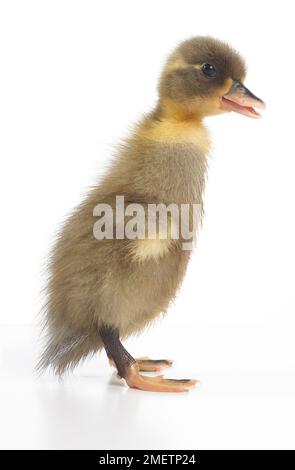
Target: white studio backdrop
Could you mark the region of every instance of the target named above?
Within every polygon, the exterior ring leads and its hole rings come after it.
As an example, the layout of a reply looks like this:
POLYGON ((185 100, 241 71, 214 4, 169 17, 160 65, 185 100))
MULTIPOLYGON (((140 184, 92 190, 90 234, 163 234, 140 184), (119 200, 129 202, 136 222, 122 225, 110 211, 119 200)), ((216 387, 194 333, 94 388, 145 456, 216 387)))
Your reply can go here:
POLYGON ((206 215, 203 228, 182 289, 166 320, 173 324, 271 325, 287 333, 295 330, 294 268, 295 264, 294 181, 295 164, 293 123, 294 97, 292 82, 295 70, 293 58, 294 30, 292 1, 263 1, 241 6, 235 1, 125 1, 10 1, 0 2, 0 72, 1 238, 1 271, 0 324, 34 324, 41 305, 42 267, 56 231, 66 214, 78 203, 87 189, 103 171, 117 143, 126 135, 143 112, 149 111, 156 102, 156 86, 161 67, 167 55, 179 41, 191 36, 209 34, 229 42, 245 56, 248 66, 248 74, 245 84, 267 103, 267 110, 259 122, 234 114, 207 119, 213 142, 205 200, 206 215))

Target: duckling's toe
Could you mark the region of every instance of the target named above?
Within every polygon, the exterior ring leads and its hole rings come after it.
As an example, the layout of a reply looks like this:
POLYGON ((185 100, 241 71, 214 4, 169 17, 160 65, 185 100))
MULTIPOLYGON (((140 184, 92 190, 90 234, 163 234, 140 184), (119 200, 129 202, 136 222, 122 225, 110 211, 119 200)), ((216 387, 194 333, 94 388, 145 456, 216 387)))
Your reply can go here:
POLYGON ((143 357, 141 358, 137 358, 136 361, 137 365, 138 363, 139 369, 140 371, 151 372, 157 372, 165 369, 172 366, 173 365, 173 361, 172 360, 162 359, 154 360, 147 357, 143 357))
POLYGON ((170 392, 174 393, 183 392, 187 392, 188 388, 196 384, 197 382, 196 380, 186 379, 167 379, 162 376, 150 377, 139 375, 138 364, 132 364, 128 369, 124 377, 128 386, 132 388, 145 391, 162 392, 170 392))

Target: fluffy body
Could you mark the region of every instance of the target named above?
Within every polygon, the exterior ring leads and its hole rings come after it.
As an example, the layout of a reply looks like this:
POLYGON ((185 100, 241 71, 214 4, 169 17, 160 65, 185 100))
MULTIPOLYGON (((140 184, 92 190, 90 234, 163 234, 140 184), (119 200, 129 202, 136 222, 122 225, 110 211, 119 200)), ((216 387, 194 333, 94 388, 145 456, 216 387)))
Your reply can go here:
MULTIPOLYGON (((41 360, 41 367, 52 366, 59 375, 69 367, 73 367, 82 359, 100 349, 102 345, 98 332, 100 325, 116 326, 119 330, 122 338, 139 331, 145 327, 161 313, 166 312, 170 302, 174 297, 183 277, 189 258, 189 252, 182 250, 180 244, 169 240, 97 240, 93 234, 94 217, 93 210, 96 204, 108 201, 113 204, 115 195, 124 195, 127 202, 158 203, 195 203, 202 204, 202 194, 205 182, 206 160, 204 149, 195 143, 171 142, 161 138, 158 142, 146 136, 133 136, 124 146, 100 185, 92 190, 88 196, 65 223, 53 252, 50 264, 50 279, 48 285, 48 301, 46 307, 46 323, 48 338, 48 343, 41 360)), ((140 128, 148 126, 149 118, 141 124, 140 128)))

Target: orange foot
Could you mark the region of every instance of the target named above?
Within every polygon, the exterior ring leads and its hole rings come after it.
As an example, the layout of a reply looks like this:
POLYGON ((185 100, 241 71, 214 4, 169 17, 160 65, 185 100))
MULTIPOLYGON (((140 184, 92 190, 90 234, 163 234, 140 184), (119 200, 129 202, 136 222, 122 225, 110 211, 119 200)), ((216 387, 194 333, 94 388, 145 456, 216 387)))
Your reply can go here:
POLYGON ((197 383, 197 380, 185 379, 175 380, 177 379, 167 379, 162 376, 151 377, 143 376, 139 374, 139 365, 136 363, 129 367, 124 378, 125 378, 126 382, 130 388, 133 388, 146 391, 165 392, 184 392, 189 391, 187 387, 191 387, 197 383))

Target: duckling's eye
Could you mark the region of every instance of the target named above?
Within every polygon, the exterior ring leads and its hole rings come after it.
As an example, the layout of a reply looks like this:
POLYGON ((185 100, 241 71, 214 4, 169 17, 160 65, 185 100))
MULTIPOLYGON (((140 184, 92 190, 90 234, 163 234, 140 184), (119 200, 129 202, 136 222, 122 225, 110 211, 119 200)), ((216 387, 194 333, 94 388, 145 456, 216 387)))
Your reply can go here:
POLYGON ((215 68, 212 64, 206 63, 202 65, 201 69, 204 75, 211 78, 216 76, 217 73, 215 68))

